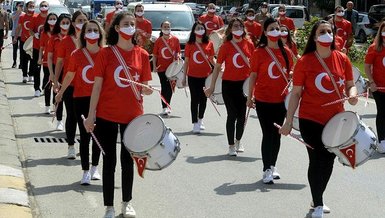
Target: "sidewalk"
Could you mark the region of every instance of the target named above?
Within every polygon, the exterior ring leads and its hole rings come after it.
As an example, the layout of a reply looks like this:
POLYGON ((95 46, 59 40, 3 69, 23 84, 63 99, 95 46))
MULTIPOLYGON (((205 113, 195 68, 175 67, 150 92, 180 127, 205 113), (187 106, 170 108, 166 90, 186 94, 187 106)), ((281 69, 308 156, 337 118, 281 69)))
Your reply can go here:
POLYGON ((15 137, 15 132, 8 101, 6 88, 4 82, 5 81, 2 63, 0 63, 0 142, 0 218, 7 218, 11 217, 24 218, 30 218, 32 215, 25 179, 21 163, 23 151, 18 146, 15 137))

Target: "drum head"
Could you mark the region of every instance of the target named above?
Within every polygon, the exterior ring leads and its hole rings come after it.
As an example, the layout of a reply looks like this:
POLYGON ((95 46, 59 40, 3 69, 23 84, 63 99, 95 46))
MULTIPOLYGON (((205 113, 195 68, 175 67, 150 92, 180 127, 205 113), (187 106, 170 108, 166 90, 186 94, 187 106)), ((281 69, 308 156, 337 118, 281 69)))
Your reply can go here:
POLYGON ((219 50, 219 48, 223 42, 223 40, 219 33, 215 31, 211 33, 209 37, 210 41, 212 41, 214 49, 214 53, 217 54, 219 50))
POLYGON ((352 68, 353 74, 353 79, 355 83, 359 80, 361 76, 361 72, 360 71, 357 67, 353 66, 352 68))
POLYGON ((30 50, 34 49, 33 48, 33 36, 30 36, 24 43, 23 48, 25 51, 30 50))
POLYGON ((332 147, 337 147, 346 143, 353 137, 358 127, 360 122, 359 118, 356 113, 350 111, 347 111, 339 113, 329 120, 324 129, 322 133, 322 140, 325 146, 332 147))
POLYGON ((159 116, 152 114, 145 114, 133 119, 127 127, 124 133, 123 140, 126 148, 130 151, 138 153, 147 151, 156 145, 162 140, 166 130, 163 120, 159 116))
POLYGON ((172 78, 176 76, 178 74, 183 71, 183 69, 184 61, 182 60, 177 60, 173 62, 168 66, 168 67, 166 71, 166 73, 165 73, 167 78, 172 78))
MULTIPOLYGON (((218 75, 215 85, 215 88, 213 94, 221 94, 222 92, 222 81, 223 71, 221 71, 218 75)), ((212 74, 211 74, 206 78, 205 83, 205 88, 209 88, 211 84, 212 78, 212 74)))

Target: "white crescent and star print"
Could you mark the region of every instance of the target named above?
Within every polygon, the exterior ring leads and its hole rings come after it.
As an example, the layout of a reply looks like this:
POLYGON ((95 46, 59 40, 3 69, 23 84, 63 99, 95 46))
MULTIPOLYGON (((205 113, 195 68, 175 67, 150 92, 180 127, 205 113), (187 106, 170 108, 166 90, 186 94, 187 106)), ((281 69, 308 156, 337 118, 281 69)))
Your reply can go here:
MULTIPOLYGON (((127 82, 129 84, 124 84, 120 78, 126 78, 125 74, 123 72, 122 76, 120 75, 123 70, 123 67, 119 65, 115 70, 114 73, 114 77, 115 83, 116 83, 118 87, 122 88, 126 88, 130 86, 131 84, 127 82)), ((132 76, 135 82, 138 82, 140 78, 140 76, 136 71, 134 76, 132 76)))
MULTIPOLYGON (((327 73, 326 72, 322 72, 318 74, 315 79, 315 85, 320 92, 327 94, 333 93, 335 91, 334 89, 330 90, 329 90, 322 85, 322 82, 325 77, 327 78, 330 83, 331 83, 331 81, 327 73)), ((343 86, 344 86, 345 82, 346 81, 342 78, 340 76, 336 82, 339 87, 339 88, 343 86)))

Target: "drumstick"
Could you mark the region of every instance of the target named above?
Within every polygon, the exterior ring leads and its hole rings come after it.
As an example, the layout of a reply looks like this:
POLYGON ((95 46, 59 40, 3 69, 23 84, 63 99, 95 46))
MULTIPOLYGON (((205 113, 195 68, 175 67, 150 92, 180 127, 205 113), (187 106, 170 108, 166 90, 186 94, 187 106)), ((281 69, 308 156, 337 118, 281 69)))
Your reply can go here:
MULTIPOLYGON (((221 117, 221 115, 215 104, 212 99, 208 97, 214 108, 220 117, 221 117)), ((205 87, 203 87, 204 92, 205 91, 205 87)))
POLYGON ((54 121, 56 116, 57 106, 58 108, 58 103, 57 101, 54 105, 54 109, 52 119, 52 124, 54 121))
POLYGON ((188 98, 188 95, 186 87, 184 87, 184 91, 185 91, 186 98, 188 98))
POLYGON ((49 80, 46 84, 43 89, 47 89, 46 88, 49 84, 54 85, 52 84, 54 83, 49 80))
POLYGON ((359 94, 355 96, 347 97, 337 100, 321 105, 324 106, 322 107, 327 106, 338 103, 343 102, 350 99, 358 97, 366 96, 368 94, 366 93, 361 93, 363 94, 359 94))
POLYGON ((2 50, 9 46, 13 44, 13 42, 10 43, 2 47, 1 46, 1 50, 2 50))
POLYGON ((246 114, 244 125, 244 130, 245 128, 248 120, 250 109, 252 108, 249 107, 246 114))
MULTIPOLYGON (((307 147, 311 149, 315 149, 306 143, 301 139, 297 136, 292 133, 291 133, 287 136, 294 139, 300 142, 306 146, 307 147)), ((281 129, 281 126, 276 123, 274 123, 274 127, 275 126, 279 129, 281 129)))
MULTIPOLYGON (((103 155, 105 155, 105 153, 100 143, 93 132, 91 131, 90 133, 92 137, 95 141, 100 150, 103 155)), ((84 122, 86 119, 82 113, 81 117, 83 120, 83 125, 84 123, 84 122)))
POLYGON ((367 107, 369 103, 368 99, 369 97, 369 89, 371 88, 367 88, 366 95, 366 97, 364 107, 367 107))
POLYGON ((286 90, 290 87, 291 81, 289 80, 286 86, 283 91, 282 90, 281 96, 285 94, 286 90))

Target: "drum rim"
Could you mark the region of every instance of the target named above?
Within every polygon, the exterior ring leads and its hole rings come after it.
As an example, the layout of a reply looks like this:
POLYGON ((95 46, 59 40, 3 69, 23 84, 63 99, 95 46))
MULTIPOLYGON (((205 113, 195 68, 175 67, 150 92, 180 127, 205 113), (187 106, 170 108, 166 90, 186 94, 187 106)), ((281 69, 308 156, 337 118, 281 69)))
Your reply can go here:
MULTIPOLYGON (((211 78, 209 79, 212 80, 212 77, 213 73, 211 73, 206 77, 205 81, 205 85, 207 89, 206 82, 209 77, 211 78)), ((222 88, 221 86, 220 92, 215 92, 215 89, 214 89, 212 94, 217 94, 215 95, 221 94, 222 96, 222 88)), ((218 81, 219 76, 220 77, 222 81, 223 71, 220 71, 218 75, 217 79, 218 81)), ((222 87, 222 83, 220 81, 220 83, 222 87)), ((210 85, 211 83, 211 82, 210 80, 210 84, 207 85, 210 85)), ((215 82, 217 83, 217 81, 215 82)))
POLYGON ((27 38, 23 45, 23 50, 27 51, 25 50, 31 50, 33 47, 33 36, 29 36, 31 37, 27 38), (26 48, 26 45, 30 46, 30 48, 26 48), (29 42, 29 44, 26 43, 29 42))
POLYGON ((172 75, 168 75, 171 73, 167 73, 171 71, 172 70, 169 70, 172 65, 178 65, 178 60, 176 60, 172 62, 167 68, 165 72, 166 77, 170 79, 175 78, 176 78, 176 74, 177 75, 182 72, 183 72, 183 68, 184 62, 183 60, 179 60, 179 62, 182 62, 181 66, 182 66, 180 70, 179 69, 178 73, 172 75))

